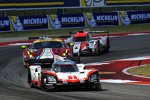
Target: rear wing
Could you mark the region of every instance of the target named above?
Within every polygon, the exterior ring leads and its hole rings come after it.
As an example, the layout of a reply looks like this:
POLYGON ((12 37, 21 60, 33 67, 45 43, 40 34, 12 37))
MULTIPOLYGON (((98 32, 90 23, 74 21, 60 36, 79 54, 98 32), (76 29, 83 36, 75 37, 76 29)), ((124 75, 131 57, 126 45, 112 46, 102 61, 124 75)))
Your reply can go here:
POLYGON ((28 37, 28 41, 29 40, 42 39, 46 39, 55 38, 67 38, 71 36, 69 35, 54 35, 50 36, 41 36, 37 37, 39 36, 28 37))
MULTIPOLYGON (((91 36, 109 36, 110 35, 110 32, 109 31, 90 31, 88 30, 89 31, 85 30, 85 31, 87 31, 87 33, 89 33, 91 36)), ((70 36, 72 36, 73 34, 77 33, 77 32, 70 32, 70 36)), ((80 32, 79 30, 78 32, 80 32)), ((83 30, 84 31, 84 30, 83 30)))
POLYGON ((110 34, 110 32, 108 31, 90 31, 89 33, 94 36, 109 36, 110 34))

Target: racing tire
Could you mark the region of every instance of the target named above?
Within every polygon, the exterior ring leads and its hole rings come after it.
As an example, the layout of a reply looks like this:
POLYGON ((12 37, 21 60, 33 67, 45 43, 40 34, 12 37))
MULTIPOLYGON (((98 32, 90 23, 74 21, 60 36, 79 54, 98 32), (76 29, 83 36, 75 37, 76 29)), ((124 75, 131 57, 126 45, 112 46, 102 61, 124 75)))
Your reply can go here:
POLYGON ((55 86, 51 87, 52 88, 47 88, 47 86, 45 84, 44 79, 46 76, 47 75, 42 75, 41 83, 42 81, 41 90, 42 90, 46 92, 54 92, 55 90, 55 86))
POLYGON ((28 84, 30 88, 34 88, 34 86, 31 79, 31 73, 29 68, 28 70, 28 84))
POLYGON ((110 45, 110 41, 108 37, 107 41, 107 45, 104 50, 104 52, 109 52, 110 45))
POLYGON ((98 91, 102 90, 101 84, 99 83, 94 83, 92 87, 92 89, 95 89, 93 90, 98 91))
POLYGON ((102 46, 99 42, 98 44, 98 54, 101 54, 102 48, 102 46))

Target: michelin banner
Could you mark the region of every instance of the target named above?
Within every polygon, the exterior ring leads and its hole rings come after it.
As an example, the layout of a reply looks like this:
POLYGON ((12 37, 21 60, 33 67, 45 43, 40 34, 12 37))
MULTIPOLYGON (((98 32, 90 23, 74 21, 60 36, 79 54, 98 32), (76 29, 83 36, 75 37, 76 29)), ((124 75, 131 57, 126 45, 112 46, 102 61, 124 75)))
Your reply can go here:
POLYGON ((10 31, 10 22, 8 17, 0 17, 0 32, 6 31, 10 31))
POLYGON ((120 25, 126 25, 135 24, 150 23, 150 11, 127 11, 129 12, 125 11, 121 11, 119 12, 118 13, 119 18, 120 22, 119 20, 120 25))
POLYGON ((65 14, 67 15, 62 15, 61 18, 61 23, 63 28, 76 27, 84 27, 85 26, 84 22, 84 18, 83 14, 76 14, 70 15, 72 14, 65 14))
POLYGON ((105 25, 118 25, 118 16, 117 12, 109 12, 105 13, 84 13, 85 21, 85 26, 88 27, 102 26, 105 25))
POLYGON ((47 16, 9 16, 10 23, 10 27, 11 31, 18 31, 27 30, 42 29, 48 29, 48 23, 47 16))
POLYGON ((62 14, 61 16, 55 15, 48 15, 49 27, 49 29, 57 29, 64 28, 79 27, 84 27, 85 26, 84 22, 84 18, 83 14, 62 14))

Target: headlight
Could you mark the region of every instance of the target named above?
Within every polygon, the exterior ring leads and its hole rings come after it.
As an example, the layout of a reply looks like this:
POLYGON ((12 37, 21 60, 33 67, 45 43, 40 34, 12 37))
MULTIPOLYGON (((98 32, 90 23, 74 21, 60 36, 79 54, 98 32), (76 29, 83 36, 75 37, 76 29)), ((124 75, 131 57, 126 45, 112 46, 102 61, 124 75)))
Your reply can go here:
POLYGON ((56 78, 53 76, 47 76, 48 83, 49 82, 55 82, 56 84, 56 78))
POLYGON ((97 82, 99 80, 99 76, 97 74, 94 74, 90 75, 90 76, 88 80, 90 81, 88 82, 97 82))
POLYGON ((66 55, 66 53, 63 53, 62 56, 65 57, 66 55))

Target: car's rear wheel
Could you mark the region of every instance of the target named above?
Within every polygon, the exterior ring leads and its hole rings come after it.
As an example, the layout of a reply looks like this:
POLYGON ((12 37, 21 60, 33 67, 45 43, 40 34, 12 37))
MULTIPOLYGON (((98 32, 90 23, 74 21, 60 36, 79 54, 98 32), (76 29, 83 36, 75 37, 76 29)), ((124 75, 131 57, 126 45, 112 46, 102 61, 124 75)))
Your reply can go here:
POLYGON ((108 52, 110 47, 110 41, 108 37, 107 42, 107 44, 104 50, 104 52, 108 52))

